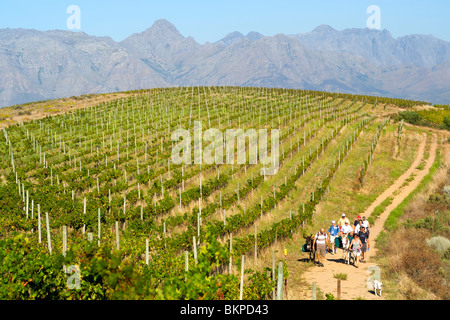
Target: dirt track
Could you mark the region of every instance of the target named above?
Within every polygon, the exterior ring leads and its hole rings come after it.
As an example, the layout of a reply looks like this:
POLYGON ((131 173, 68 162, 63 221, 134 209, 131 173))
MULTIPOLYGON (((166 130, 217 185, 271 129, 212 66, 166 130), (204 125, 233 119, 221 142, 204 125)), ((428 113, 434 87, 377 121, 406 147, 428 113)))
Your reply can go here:
POLYGON ((435 160, 437 147, 437 137, 434 133, 429 157, 423 170, 418 170, 417 168, 423 159, 426 145, 426 135, 424 134, 415 159, 410 168, 400 177, 371 204, 361 216, 370 216, 374 208, 380 204, 387 198, 393 195, 395 191, 399 190, 394 197, 392 202, 378 218, 370 230, 370 250, 366 256, 367 263, 359 263, 359 268, 349 265, 344 264, 341 259, 343 255, 340 249, 335 256, 327 253, 323 269, 322 267, 313 266, 303 274, 303 279, 312 289, 312 283, 316 282, 317 287, 324 293, 332 293, 336 298, 337 294, 337 281, 334 277, 334 274, 344 273, 347 274, 347 280, 341 282, 341 300, 351 300, 359 298, 370 300, 380 300, 384 299, 374 295, 372 290, 366 286, 366 282, 369 278, 372 271, 378 268, 371 257, 376 253, 375 240, 383 228, 384 224, 390 213, 394 209, 414 190, 428 173, 435 160), (404 182, 414 173, 415 175, 414 180, 403 186, 404 182))

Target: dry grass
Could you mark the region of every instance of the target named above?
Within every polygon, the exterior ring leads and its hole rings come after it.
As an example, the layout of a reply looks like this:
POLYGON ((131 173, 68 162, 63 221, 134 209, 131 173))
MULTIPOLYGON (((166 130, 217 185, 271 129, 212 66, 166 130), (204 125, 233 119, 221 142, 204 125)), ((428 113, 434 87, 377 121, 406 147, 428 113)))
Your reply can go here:
POLYGON ((437 227, 435 222, 419 228, 414 227, 416 222, 426 218, 430 221, 436 221, 439 212, 449 212, 448 202, 444 201, 429 201, 430 196, 443 195, 443 187, 450 184, 449 165, 449 144, 442 146, 442 152, 444 165, 437 171, 432 180, 422 192, 418 194, 406 209, 404 214, 400 220, 403 225, 388 235, 382 242, 381 251, 383 259, 382 263, 386 269, 386 275, 389 280, 396 283, 392 288, 401 298, 410 300, 431 299, 440 299, 449 300, 450 294, 448 288, 450 269, 442 254, 428 246, 429 239, 441 234, 448 237, 448 220, 443 219, 443 226, 437 227))
POLYGON ((34 119, 39 119, 54 115, 61 114, 74 110, 95 105, 128 96, 134 94, 126 93, 113 93, 109 94, 96 94, 86 95, 79 97, 73 97, 32 103, 21 105, 2 108, 0 110, 0 128, 7 127, 19 123, 30 121, 34 119))
POLYGON ((441 152, 443 165, 437 171, 433 177, 432 181, 428 184, 422 192, 416 195, 408 207, 406 208, 405 213, 401 219, 402 222, 409 220, 415 221, 426 217, 436 212, 437 209, 445 210, 445 205, 431 202, 428 201, 431 194, 435 192, 442 193, 443 187, 450 184, 450 145, 448 144, 443 146, 441 152))
MULTIPOLYGON (((450 294, 446 284, 445 275, 440 271, 441 267, 441 260, 439 254, 429 248, 426 244, 426 240, 430 235, 428 230, 413 230, 402 228, 393 233, 385 250, 389 272, 399 275, 405 275, 415 283, 420 288, 433 292, 436 296, 446 300, 450 298, 450 294)), ((408 299, 422 298, 413 292, 411 284, 409 289, 402 293, 407 295, 408 299)))

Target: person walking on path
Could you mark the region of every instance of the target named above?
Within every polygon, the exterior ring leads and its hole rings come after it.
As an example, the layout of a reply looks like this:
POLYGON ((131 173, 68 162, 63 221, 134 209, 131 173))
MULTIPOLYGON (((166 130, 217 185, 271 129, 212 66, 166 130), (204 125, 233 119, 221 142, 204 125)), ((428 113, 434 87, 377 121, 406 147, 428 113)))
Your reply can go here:
POLYGON ((338 225, 341 229, 345 224, 347 221, 350 225, 350 222, 348 218, 347 218, 345 214, 342 214, 342 216, 338 221, 338 225))
POLYGON ((362 225, 365 227, 365 231, 369 234, 370 232, 369 227, 370 229, 370 224, 368 220, 367 220, 365 216, 363 216, 362 221, 362 225))
POLYGON ((355 227, 360 223, 358 222, 362 221, 361 215, 360 217, 359 214, 354 222, 354 227, 355 227))
POLYGON ((362 251, 362 253, 360 261, 363 263, 367 262, 366 261, 365 258, 366 253, 369 249, 370 248, 369 235, 364 226, 362 226, 360 231, 358 234, 360 240, 362 244, 361 253, 362 251))
POLYGON ((332 254, 336 254, 335 240, 338 236, 340 232, 340 228, 336 225, 335 221, 333 220, 331 225, 328 230, 329 235, 330 239, 330 243, 331 251, 332 254))
POLYGON ((327 233, 326 233, 324 228, 322 228, 315 236, 313 244, 313 248, 316 244, 317 245, 316 249, 318 254, 318 266, 320 267, 324 267, 324 264, 323 264, 326 252, 326 248, 329 244, 329 241, 327 233))
POLYGON ((358 224, 354 227, 354 233, 358 234, 363 226, 363 222, 361 219, 359 222, 358 220, 358 224))
POLYGON ((353 253, 354 258, 355 260, 354 265, 357 269, 359 266, 358 267, 359 262, 359 258, 361 254, 362 243, 357 234, 355 234, 353 239, 351 243, 350 244, 351 249, 352 247, 353 253))
POLYGON ((344 234, 349 234, 351 237, 353 234, 353 230, 352 226, 349 223, 349 221, 345 221, 345 223, 343 227, 341 227, 341 232, 344 234))

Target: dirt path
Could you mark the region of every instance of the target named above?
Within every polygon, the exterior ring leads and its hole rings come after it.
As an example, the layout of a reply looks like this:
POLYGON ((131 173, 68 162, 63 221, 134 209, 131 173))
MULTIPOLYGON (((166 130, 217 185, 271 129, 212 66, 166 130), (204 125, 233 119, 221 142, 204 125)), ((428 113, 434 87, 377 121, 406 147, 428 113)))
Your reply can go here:
MULTIPOLYGON (((437 137, 434 133, 429 157, 423 170, 418 170, 417 168, 423 159, 426 145, 426 137, 425 133, 423 139, 419 147, 417 155, 411 167, 400 177, 371 204, 361 216, 370 216, 374 208, 380 204, 387 198, 391 196, 398 190, 392 202, 378 218, 373 226, 370 230, 371 247, 369 252, 368 259, 366 254, 367 263, 360 263, 358 268, 342 263, 342 251, 339 249, 336 255, 327 254, 323 268, 315 266, 311 267, 302 275, 302 279, 308 283, 309 288, 312 288, 312 283, 316 282, 317 287, 324 293, 332 293, 336 298, 337 294, 337 281, 334 277, 334 274, 343 273, 347 274, 347 280, 341 282, 341 299, 346 300, 351 300, 359 298, 370 300, 383 300, 379 296, 375 296, 371 290, 366 286, 366 282, 376 265, 371 257, 376 254, 375 241, 374 241, 382 230, 385 222, 391 211, 397 207, 419 184, 428 173, 435 160, 437 147, 437 137), (415 175, 414 180, 403 186, 404 182, 414 173, 415 175)), ((312 296, 309 292, 308 296, 312 296)))

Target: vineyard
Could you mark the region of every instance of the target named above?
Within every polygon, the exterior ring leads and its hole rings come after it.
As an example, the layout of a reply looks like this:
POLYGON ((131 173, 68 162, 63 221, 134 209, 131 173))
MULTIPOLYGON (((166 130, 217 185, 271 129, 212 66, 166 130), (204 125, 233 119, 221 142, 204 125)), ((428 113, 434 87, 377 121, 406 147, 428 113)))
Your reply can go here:
MULTIPOLYGON (((387 104, 405 107, 423 103, 419 102, 299 90, 229 87, 192 87, 142 90, 128 93, 125 97, 6 127, 0 135, 0 260, 0 299, 192 299, 197 300, 234 299, 272 299, 280 294, 280 282, 290 277, 283 254, 274 250, 275 245, 308 228, 322 199, 327 196, 334 180, 350 162, 355 184, 362 189, 383 131, 398 131, 398 154, 410 157, 415 144, 404 142, 399 124, 373 113, 376 107, 387 104), (275 175, 262 175, 264 163, 173 163, 171 154, 175 143, 172 133, 179 129, 189 130, 194 137, 194 123, 200 121, 205 129, 279 130, 279 168, 275 175), (360 150, 362 156, 354 159, 348 155, 353 150, 360 150)), ((268 152, 275 157, 273 137, 269 135, 268 152)), ((250 154, 253 146, 248 142, 245 153, 250 154)), ((190 149, 195 159, 194 138, 190 149)))
POLYGON ((446 130, 450 130, 450 106, 446 105, 436 105, 434 110, 429 110, 411 111, 411 110, 400 112, 396 118, 404 120, 412 124, 426 126, 446 130))

